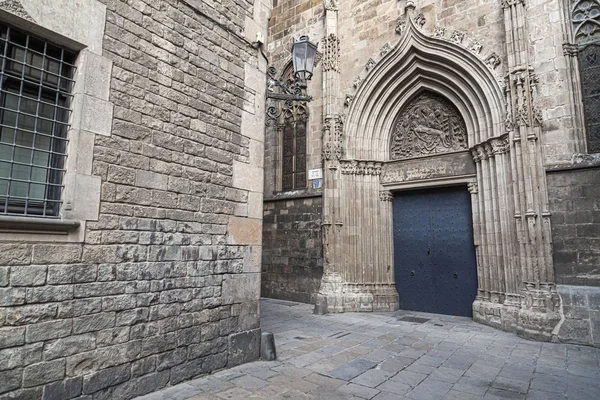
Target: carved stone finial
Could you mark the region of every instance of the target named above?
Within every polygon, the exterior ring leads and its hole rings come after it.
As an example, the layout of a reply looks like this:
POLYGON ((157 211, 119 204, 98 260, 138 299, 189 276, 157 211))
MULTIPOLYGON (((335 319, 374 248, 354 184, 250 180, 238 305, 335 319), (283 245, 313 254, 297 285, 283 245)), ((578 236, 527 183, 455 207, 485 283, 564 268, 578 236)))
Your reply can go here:
POLYGON ((376 64, 376 61, 371 58, 366 62, 365 69, 368 71, 372 69, 376 64))
POLYGON ((480 53, 483 46, 477 39, 472 39, 467 48, 475 54, 479 54, 480 53))
POLYGON ((406 23, 404 19, 398 19, 396 25, 395 32, 401 36, 404 30, 405 24, 406 23))
POLYGON ((338 11, 338 0, 324 0, 323 5, 324 3, 324 8, 328 11, 338 11))
POLYGON ((414 10, 415 9, 415 5, 413 1, 411 0, 407 0, 406 2, 405 9, 406 11, 410 10, 414 10))
POLYGON ((426 19, 423 13, 419 13, 414 19, 414 22, 421 28, 425 25, 426 21, 426 19))
POLYGON ((346 107, 350 107, 354 98, 354 95, 348 94, 347 94, 345 98, 344 105, 346 107))
POLYGON ((443 38, 445 35, 446 28, 441 26, 435 26, 434 31, 434 37, 439 38, 443 38))
POLYGON ((362 82, 362 78, 359 76, 360 77, 356 77, 353 81, 353 86, 355 89, 359 89, 358 88, 362 82))
POLYGON ((381 48, 380 53, 380 54, 382 57, 384 56, 392 50, 392 47, 387 43, 381 48))
POLYGON ((465 33, 457 30, 454 30, 451 35, 449 40, 455 43, 460 44, 463 42, 465 35, 465 33))
POLYGON ((485 62, 490 68, 494 69, 499 66, 501 62, 500 58, 497 53, 494 52, 488 56, 485 60, 485 62))

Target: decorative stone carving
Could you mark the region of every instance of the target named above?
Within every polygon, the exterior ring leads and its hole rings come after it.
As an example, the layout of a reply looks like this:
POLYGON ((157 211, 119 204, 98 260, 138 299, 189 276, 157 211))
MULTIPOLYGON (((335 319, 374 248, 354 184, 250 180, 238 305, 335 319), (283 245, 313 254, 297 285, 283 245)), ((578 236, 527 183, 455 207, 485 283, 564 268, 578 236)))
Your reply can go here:
POLYGON ((324 0, 324 8, 328 11, 338 11, 338 0, 324 0))
POLYGON ((600 0, 573 0, 571 3, 571 19, 573 26, 573 30, 575 41, 578 43, 587 43, 600 38, 600 0))
POLYGON ((373 68, 376 64, 376 60, 375 62, 371 57, 367 62, 365 66, 365 69, 368 71, 373 68))
POLYGON ((435 26, 434 31, 434 37, 439 38, 443 38, 445 35, 446 28, 441 26, 435 26))
POLYGON ((501 61, 499 55, 494 52, 488 56, 485 60, 485 62, 490 68, 494 69, 498 67, 500 65, 501 61))
POLYGON ((389 53, 392 49, 392 47, 387 43, 381 48, 380 53, 380 54, 382 57, 389 53))
POLYGON ((423 13, 419 13, 414 19, 415 24, 421 28, 425 25, 426 21, 426 19, 423 13))
POLYGON ((501 0, 501 2, 502 8, 506 9, 518 4, 524 4, 524 0, 501 0))
POLYGON ((510 148, 508 135, 504 135, 498 138, 493 138, 489 140, 490 146, 491 146, 492 154, 495 155, 503 154, 509 151, 510 148))
POLYGON ((354 95, 348 94, 347 94, 345 98, 344 105, 346 107, 350 107, 354 98, 354 95))
POLYGON ((339 62, 340 58, 339 45, 340 41, 333 33, 323 39, 324 43, 325 52, 323 58, 323 71, 334 71, 339 72, 339 62))
POLYGON ((563 43, 563 53, 565 56, 572 57, 576 57, 578 54, 579 50, 579 46, 575 44, 567 43, 563 43))
POLYGON ((383 166, 383 162, 367 161, 350 160, 348 161, 340 161, 340 169, 342 174, 367 175, 380 175, 383 166))
POLYGON ((467 148, 467 136, 465 124, 457 109, 444 99, 431 93, 424 93, 419 96, 403 110, 394 124, 391 142, 391 159, 396 160, 424 155, 441 153, 459 150, 467 148))
POLYGON ((465 33, 457 30, 454 30, 451 35, 450 37, 450 41, 455 42, 453 43, 461 44, 463 41, 465 37, 465 33))
POLYGON ((398 19, 396 25, 395 32, 400 35, 402 35, 405 26, 405 22, 406 23, 404 19, 398 19))
POLYGON ((393 199, 393 195, 390 191, 386 190, 381 190, 379 193, 379 195, 380 201, 389 202, 391 202, 393 199))
POLYGON ((319 51, 317 51, 315 55, 315 66, 318 66, 323 57, 323 53, 319 51))
POLYGON ((325 119, 323 136, 324 140, 324 144, 322 152, 323 159, 328 160, 340 160, 343 156, 342 136, 343 134, 343 119, 339 116, 331 118, 329 117, 325 119))
POLYGON ((470 43, 469 44, 468 49, 473 52, 473 53, 478 54, 480 53, 483 46, 477 39, 472 39, 470 43))
POLYGON ((36 22, 29 14, 22 5, 19 0, 0 0, 0 8, 29 21, 36 22))
POLYGON ((467 183, 468 191, 472 194, 477 194, 478 192, 478 185, 476 181, 472 181, 467 183))
POLYGON ((359 89, 358 88, 362 82, 362 78, 360 77, 356 77, 353 81, 353 86, 355 89, 359 89))

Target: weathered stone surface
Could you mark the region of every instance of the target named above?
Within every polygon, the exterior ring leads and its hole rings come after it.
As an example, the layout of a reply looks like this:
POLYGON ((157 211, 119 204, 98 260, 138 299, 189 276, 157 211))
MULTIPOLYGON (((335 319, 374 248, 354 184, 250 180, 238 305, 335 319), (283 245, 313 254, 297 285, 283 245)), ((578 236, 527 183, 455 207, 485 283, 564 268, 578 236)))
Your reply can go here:
POLYGON ((4 371, 0 371, 0 394, 16 389, 20 388, 22 383, 22 379, 23 369, 14 369, 12 370, 4 371))
POLYGON ((93 393, 102 389, 117 385, 118 384, 124 382, 129 379, 131 368, 129 364, 123 364, 125 365, 105 369, 84 378, 83 381, 83 393, 88 394, 93 393))
POLYGON ((65 359, 60 359, 58 360, 38 363, 26 367, 23 372, 23 387, 32 387, 63 379, 65 376, 65 359))
POLYGON ((82 392, 82 380, 81 376, 76 378, 66 379, 62 381, 49 384, 44 387, 44 395, 43 400, 67 400, 79 396, 82 392))
POLYGON ((115 318, 116 314, 113 312, 107 313, 102 313, 76 318, 73 321, 73 334, 80 334, 82 333, 96 331, 112 327, 115 325, 115 318))
POLYGON ((47 266, 15 266, 11 268, 11 273, 10 278, 11 286, 34 286, 43 285, 46 281, 46 276, 47 266))
POLYGON ((68 356, 82 352, 93 350, 96 346, 96 337, 92 334, 79 335, 71 336, 45 343, 44 350, 44 360, 50 360, 68 356))
POLYGON ((29 343, 49 340, 50 339, 54 339, 70 335, 72 330, 72 320, 59 320, 57 321, 51 321, 28 325, 26 335, 26 341, 29 343))
POLYGON ((43 344, 41 343, 34 344, 17 347, 8 348, 0 351, 0 370, 9 370, 13 368, 26 366, 32 364, 41 360, 43 344))
POLYGON ((0 329, 0 349, 25 344, 25 327, 5 327, 0 329))
POLYGON ((229 336, 229 340, 228 347, 229 349, 227 365, 230 367, 248 362, 254 361, 258 359, 260 354, 260 329, 253 330, 235 334, 229 336))

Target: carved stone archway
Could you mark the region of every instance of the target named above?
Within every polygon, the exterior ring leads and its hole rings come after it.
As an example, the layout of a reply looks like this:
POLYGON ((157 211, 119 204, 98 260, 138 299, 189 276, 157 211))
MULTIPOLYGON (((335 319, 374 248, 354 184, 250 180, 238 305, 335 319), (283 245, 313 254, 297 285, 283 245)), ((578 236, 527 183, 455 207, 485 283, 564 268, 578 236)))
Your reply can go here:
MULTIPOLYGON (((547 340, 558 320, 551 253, 551 245, 544 171, 542 167, 535 110, 531 106, 529 71, 515 71, 515 86, 503 87, 488 65, 471 52, 455 43, 426 35, 412 16, 414 8, 408 7, 399 43, 377 63, 370 63, 368 74, 351 102, 342 135, 325 135, 324 148, 341 148, 340 157, 325 157, 324 274, 315 310, 321 312, 395 310, 398 306, 398 297, 394 287, 391 190, 403 188, 468 183, 471 194, 478 274, 478 294, 473 306, 474 320, 547 340), (428 96, 439 104, 429 108, 437 119, 464 131, 462 139, 451 139, 448 127, 435 127, 421 121, 416 127, 398 125, 398 116, 411 111, 428 96), (441 169, 428 171, 422 161, 393 159, 414 157, 415 139, 422 140, 420 146, 434 153, 445 151, 453 156, 438 155, 441 169), (405 142, 397 149, 398 129, 422 136, 405 142), (442 115, 451 111, 464 119, 464 126, 442 115), (408 173, 412 163, 423 170, 418 174, 408 173)), ((326 124, 326 133, 332 129, 326 124)))

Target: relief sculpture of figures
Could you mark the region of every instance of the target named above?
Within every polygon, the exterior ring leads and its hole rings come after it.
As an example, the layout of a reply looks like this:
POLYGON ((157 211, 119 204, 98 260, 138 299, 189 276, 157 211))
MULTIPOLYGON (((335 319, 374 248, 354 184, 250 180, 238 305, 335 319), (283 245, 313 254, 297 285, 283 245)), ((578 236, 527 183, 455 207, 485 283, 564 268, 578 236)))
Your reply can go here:
POLYGON ((465 124, 456 108, 440 97, 428 93, 424 93, 419 96, 402 112, 394 125, 391 141, 391 159, 395 160, 400 159, 447 152, 459 150, 467 148, 467 138, 465 124))

